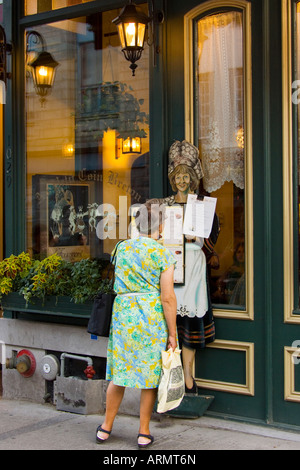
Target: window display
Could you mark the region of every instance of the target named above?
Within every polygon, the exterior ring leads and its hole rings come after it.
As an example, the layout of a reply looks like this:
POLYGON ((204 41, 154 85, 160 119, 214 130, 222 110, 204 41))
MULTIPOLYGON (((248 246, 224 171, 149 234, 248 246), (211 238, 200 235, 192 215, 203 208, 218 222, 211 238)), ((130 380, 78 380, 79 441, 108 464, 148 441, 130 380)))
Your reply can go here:
POLYGON ((26 191, 27 251, 38 258, 44 258, 55 251, 68 261, 91 257, 108 257, 119 238, 124 238, 124 228, 126 221, 120 227, 120 200, 122 204, 122 216, 129 220, 129 210, 132 204, 144 202, 149 196, 149 97, 148 72, 149 49, 147 44, 139 65, 140 73, 133 78, 122 55, 117 31, 111 20, 117 16, 117 9, 89 16, 61 21, 29 29, 25 33, 27 38, 41 37, 43 46, 53 57, 57 63, 55 80, 52 87, 45 96, 39 95, 33 84, 30 64, 41 51, 41 42, 26 40, 26 157, 27 187, 26 191), (100 237, 96 229, 100 221, 103 227, 100 237), (130 139, 140 145, 125 145, 130 139))

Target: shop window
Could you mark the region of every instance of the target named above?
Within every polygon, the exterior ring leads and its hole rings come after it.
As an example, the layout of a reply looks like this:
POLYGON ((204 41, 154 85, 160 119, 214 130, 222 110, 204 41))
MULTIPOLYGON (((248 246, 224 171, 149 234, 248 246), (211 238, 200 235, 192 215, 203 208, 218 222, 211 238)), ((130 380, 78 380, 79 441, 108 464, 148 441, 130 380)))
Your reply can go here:
POLYGON ((133 78, 121 51, 118 35, 112 21, 118 14, 118 9, 87 17, 83 17, 43 25, 35 28, 44 41, 44 46, 58 64, 54 84, 50 94, 42 98, 34 87, 29 63, 40 50, 40 45, 30 30, 26 30, 27 56, 25 89, 26 113, 26 191, 27 251, 37 258, 43 258, 55 252, 67 260, 75 261, 84 258, 104 257, 110 253, 118 240, 127 237, 130 206, 144 202, 149 196, 149 128, 148 124, 149 110, 149 53, 147 45, 139 62, 139 72, 133 78), (139 141, 139 145, 124 148, 123 143, 139 141))
POLYGON ((86 3, 93 1, 94 0, 25 0, 25 15, 30 15, 49 11, 67 7, 70 6, 86 3))
POLYGON ((194 83, 195 103, 193 111, 194 119, 194 141, 198 144, 204 173, 202 192, 217 198, 217 211, 221 228, 215 250, 219 257, 219 268, 210 270, 211 298, 216 307, 226 306, 243 311, 246 307, 246 296, 247 274, 246 270, 247 246, 245 223, 246 219, 245 188, 245 104, 245 72, 244 11, 229 8, 225 10, 204 12, 194 20, 194 68, 195 72, 194 83))

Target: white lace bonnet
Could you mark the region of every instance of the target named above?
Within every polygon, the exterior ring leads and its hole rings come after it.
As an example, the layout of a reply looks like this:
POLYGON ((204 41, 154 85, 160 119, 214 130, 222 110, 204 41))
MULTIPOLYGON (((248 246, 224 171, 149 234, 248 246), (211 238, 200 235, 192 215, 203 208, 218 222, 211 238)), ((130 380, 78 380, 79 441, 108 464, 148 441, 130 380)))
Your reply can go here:
POLYGON ((204 176, 203 170, 201 164, 199 157, 199 151, 197 147, 190 143, 185 140, 183 142, 175 141, 171 146, 169 150, 169 155, 168 176, 172 173, 179 164, 184 164, 192 168, 195 172, 199 180, 204 176))

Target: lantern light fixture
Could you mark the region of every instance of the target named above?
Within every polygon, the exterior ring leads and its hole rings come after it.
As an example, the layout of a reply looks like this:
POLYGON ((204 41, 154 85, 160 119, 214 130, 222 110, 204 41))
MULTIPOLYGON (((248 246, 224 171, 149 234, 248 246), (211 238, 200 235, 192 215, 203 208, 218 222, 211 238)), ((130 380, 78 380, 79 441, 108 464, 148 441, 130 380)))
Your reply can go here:
MULTIPOLYGON (((159 11, 153 12, 153 0, 152 1, 152 16, 150 17, 137 9, 136 5, 129 0, 129 3, 125 5, 118 16, 112 22, 117 26, 122 49, 125 57, 131 63, 130 67, 132 71, 132 75, 135 76, 135 71, 137 67, 136 63, 141 57, 143 51, 147 26, 149 22, 162 23, 164 18, 163 12, 159 11)), ((154 39, 151 43, 154 44, 154 39)))
POLYGON ((35 44, 40 43, 42 49, 32 61, 28 63, 31 70, 33 81, 36 92, 40 97, 41 103, 43 104, 47 95, 50 94, 55 80, 56 68, 59 64, 52 56, 50 53, 45 50, 45 42, 42 35, 36 31, 29 31, 27 34, 27 49, 26 47, 27 58, 30 51, 29 45, 32 38, 35 44))
POLYGON ((122 139, 122 153, 125 154, 129 153, 136 154, 140 154, 141 152, 141 138, 139 137, 129 137, 125 139, 122 139))

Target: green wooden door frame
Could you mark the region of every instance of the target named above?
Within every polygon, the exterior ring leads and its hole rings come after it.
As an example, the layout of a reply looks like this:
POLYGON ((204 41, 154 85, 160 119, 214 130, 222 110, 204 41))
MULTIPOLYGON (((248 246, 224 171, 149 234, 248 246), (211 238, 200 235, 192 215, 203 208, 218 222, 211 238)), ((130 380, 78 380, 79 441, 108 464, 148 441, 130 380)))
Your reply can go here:
POLYGON ((268 188, 265 192, 266 206, 270 208, 265 228, 270 245, 266 244, 268 266, 266 272, 268 277, 266 285, 267 289, 266 296, 266 368, 268 419, 272 422, 277 422, 277 400, 283 401, 284 368, 279 367, 282 362, 280 358, 283 354, 278 338, 282 333, 284 327, 283 322, 284 303, 283 274, 283 230, 277 230, 284 225, 283 202, 282 156, 282 101, 274 98, 282 94, 281 28, 281 1, 276 2, 275 9, 272 1, 266 1, 265 16, 269 18, 268 26, 266 30, 267 38, 264 54, 268 72, 268 81, 266 88, 269 92, 265 106, 268 106, 269 121, 265 125, 265 133, 268 140, 266 144, 266 175, 268 188), (269 53, 275 49, 279 54, 269 53), (277 386, 280 381, 282 386, 277 386))
POLYGON ((18 44, 18 32, 15 24, 13 26, 13 18, 19 18, 19 12, 20 2, 15 2, 9 0, 3 3, 3 9, 4 27, 6 32, 7 42, 13 44, 13 51, 8 60, 8 66, 12 74, 12 78, 7 81, 6 102, 4 116, 4 126, 5 130, 4 141, 4 229, 5 233, 4 238, 5 247, 4 254, 6 256, 14 252, 18 252, 23 249, 24 243, 24 235, 23 231, 25 216, 24 179, 25 178, 24 171, 18 171, 24 167, 23 159, 19 157, 22 153, 22 135, 20 132, 19 123, 23 113, 22 98, 18 92, 18 100, 14 99, 16 88, 20 82, 20 52, 16 44, 18 44))

